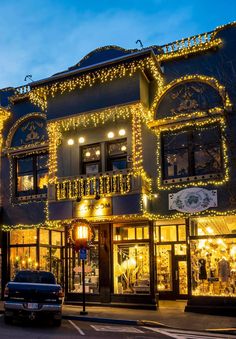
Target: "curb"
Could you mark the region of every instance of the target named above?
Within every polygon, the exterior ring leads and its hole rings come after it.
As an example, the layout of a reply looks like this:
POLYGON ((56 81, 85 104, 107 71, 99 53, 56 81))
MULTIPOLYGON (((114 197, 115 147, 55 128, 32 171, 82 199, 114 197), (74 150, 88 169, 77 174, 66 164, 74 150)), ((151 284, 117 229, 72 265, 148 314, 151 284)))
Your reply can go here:
POLYGON ((132 320, 120 319, 102 318, 83 316, 73 315, 67 314, 69 315, 62 315, 63 320, 64 319, 71 320, 85 321, 90 322, 104 323, 115 324, 119 324, 137 326, 146 326, 163 328, 167 328, 170 326, 165 325, 165 324, 153 321, 143 320, 132 320))

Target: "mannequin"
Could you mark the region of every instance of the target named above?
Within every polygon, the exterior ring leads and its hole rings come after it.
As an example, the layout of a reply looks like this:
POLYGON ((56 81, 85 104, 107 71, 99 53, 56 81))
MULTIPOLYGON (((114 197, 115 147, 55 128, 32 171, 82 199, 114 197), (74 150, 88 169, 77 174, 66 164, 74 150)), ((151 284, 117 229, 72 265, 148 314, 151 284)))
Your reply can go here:
POLYGON ((201 257, 198 261, 199 267, 199 278, 200 280, 204 280, 207 279, 206 264, 206 260, 202 258, 201 257))

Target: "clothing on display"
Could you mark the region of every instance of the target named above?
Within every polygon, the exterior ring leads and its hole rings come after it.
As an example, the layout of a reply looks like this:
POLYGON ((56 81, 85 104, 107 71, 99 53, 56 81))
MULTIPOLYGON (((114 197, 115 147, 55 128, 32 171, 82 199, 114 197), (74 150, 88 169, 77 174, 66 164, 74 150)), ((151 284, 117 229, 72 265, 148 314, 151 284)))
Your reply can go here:
POLYGON ((223 257, 218 263, 218 271, 219 277, 222 282, 227 282, 230 276, 230 266, 228 261, 223 257))
POLYGON ((202 280, 207 279, 206 264, 206 260, 202 258, 201 259, 200 258, 198 262, 199 264, 199 279, 202 280))

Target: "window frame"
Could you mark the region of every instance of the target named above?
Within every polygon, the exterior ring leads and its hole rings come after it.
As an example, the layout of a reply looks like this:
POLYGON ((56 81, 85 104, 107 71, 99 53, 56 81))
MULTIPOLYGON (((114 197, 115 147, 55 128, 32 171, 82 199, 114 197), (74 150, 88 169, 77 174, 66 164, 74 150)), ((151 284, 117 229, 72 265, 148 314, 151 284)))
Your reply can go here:
MULTIPOLYGON (((38 169, 38 166, 37 161, 39 157, 43 155, 47 155, 49 159, 49 155, 48 151, 43 151, 41 152, 30 154, 23 154, 19 156, 16 156, 13 158, 14 162, 14 182, 15 194, 14 194, 16 198, 28 197, 34 195, 39 195, 46 194, 47 192, 47 188, 41 190, 38 186, 38 174, 42 173, 42 169, 38 169), (33 178, 33 188, 32 190, 24 191, 19 191, 18 188, 18 180, 19 176, 18 169, 18 161, 21 159, 26 159, 28 158, 32 158, 32 170, 31 172, 27 172, 28 173, 32 174, 33 178)), ((48 167, 49 166, 45 167, 45 173, 48 173, 48 167)), ((26 172, 22 172, 22 173, 26 173, 26 172)))
POLYGON ((111 141, 107 141, 105 147, 106 145, 106 170, 109 171, 116 171, 112 169, 112 164, 114 160, 125 160, 126 162, 126 168, 120 170, 125 170, 128 168, 127 153, 127 138, 119 138, 121 139, 116 139, 111 141), (113 144, 120 143, 122 142, 126 142, 126 152, 121 153, 116 155, 109 155, 109 146, 113 144))
MULTIPOLYGON (((219 124, 215 124, 217 125, 212 125, 213 129, 217 129, 217 133, 219 134, 219 139, 218 144, 203 142, 201 145, 198 140, 194 140, 194 134, 198 132, 198 128, 194 129, 183 129, 178 132, 174 132, 170 134, 166 131, 161 133, 161 148, 162 170, 162 181, 166 182, 170 181, 181 180, 185 178, 192 177, 198 177, 202 178, 202 176, 214 175, 218 176, 223 174, 224 169, 223 162, 222 137, 222 131, 219 124), (219 151, 220 159, 220 166, 219 171, 210 171, 206 173, 201 174, 197 173, 195 153, 201 147, 205 148, 206 145, 210 145, 209 150, 217 146, 219 151), (167 156, 170 154, 177 154, 178 150, 182 149, 182 148, 186 150, 187 157, 188 171, 187 175, 180 175, 168 176, 168 172, 167 156), (172 136, 172 137, 180 135, 182 133, 186 133, 187 142, 186 146, 180 147, 174 147, 168 150, 165 146, 164 140, 165 136, 172 136)), ((206 129, 212 130, 211 125, 206 129)))

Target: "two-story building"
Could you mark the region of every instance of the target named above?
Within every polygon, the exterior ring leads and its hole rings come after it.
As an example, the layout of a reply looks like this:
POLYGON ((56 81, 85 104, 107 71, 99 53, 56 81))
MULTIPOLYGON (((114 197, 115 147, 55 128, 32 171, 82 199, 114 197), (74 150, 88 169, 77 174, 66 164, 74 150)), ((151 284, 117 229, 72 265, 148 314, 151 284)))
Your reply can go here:
POLYGON ((189 299, 188 310, 197 310, 209 303, 228 304, 235 302, 236 292, 236 231, 235 144, 236 62, 235 51, 236 29, 234 22, 209 32, 161 46, 153 46, 139 50, 128 50, 115 46, 106 46, 92 51, 77 64, 67 70, 19 88, 7 88, 0 91, 1 135, 1 220, 2 286, 21 268, 52 270, 64 288, 67 302, 79 302, 82 298, 81 261, 69 241, 71 229, 75 223, 88 222, 95 231, 95 239, 87 254, 85 288, 88 302, 106 305, 132 305, 155 308, 159 298, 174 299, 189 299))

